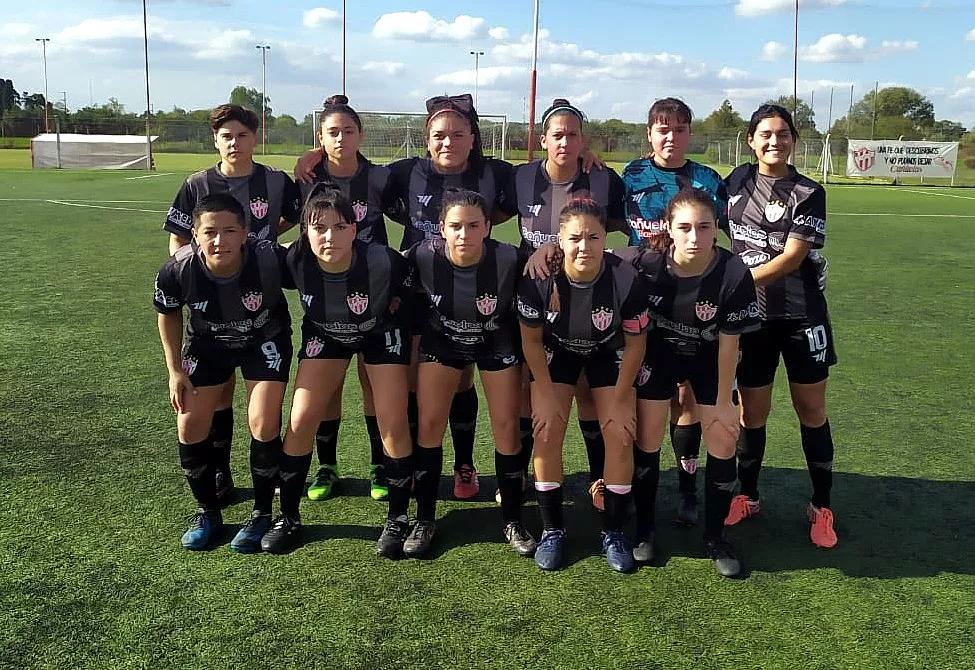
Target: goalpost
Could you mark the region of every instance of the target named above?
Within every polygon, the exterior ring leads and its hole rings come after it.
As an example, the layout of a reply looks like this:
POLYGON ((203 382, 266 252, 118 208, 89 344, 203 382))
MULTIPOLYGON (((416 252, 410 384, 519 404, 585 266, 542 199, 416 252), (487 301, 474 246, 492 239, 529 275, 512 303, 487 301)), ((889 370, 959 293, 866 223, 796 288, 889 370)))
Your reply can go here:
MULTIPOLYGON (((426 153, 426 141, 424 135, 426 115, 399 112, 371 111, 357 112, 363 124, 364 138, 359 151, 369 159, 381 164, 406 157, 421 156, 426 153)), ((485 154, 495 156, 503 160, 506 156, 508 121, 507 114, 478 114, 483 147, 485 154)), ((319 147, 318 133, 320 128, 321 108, 313 111, 314 147, 319 147)))

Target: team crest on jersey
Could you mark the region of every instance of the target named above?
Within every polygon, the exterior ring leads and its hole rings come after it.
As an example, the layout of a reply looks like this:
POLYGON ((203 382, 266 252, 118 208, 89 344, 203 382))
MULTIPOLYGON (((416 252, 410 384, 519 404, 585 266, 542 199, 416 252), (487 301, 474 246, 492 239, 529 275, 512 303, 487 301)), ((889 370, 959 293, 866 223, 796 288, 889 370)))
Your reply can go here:
POLYGON ((650 378, 651 374, 651 369, 644 365, 640 369, 637 376, 637 385, 641 386, 645 385, 650 378))
POLYGON ((495 312, 498 300, 496 296, 493 296, 486 294, 476 299, 475 304, 480 313, 485 316, 489 316, 495 312))
POLYGON ((368 296, 358 292, 355 292, 347 296, 347 303, 350 309, 354 314, 359 315, 363 314, 367 308, 369 303, 368 296))
POLYGON ((777 200, 772 200, 767 203, 765 207, 764 214, 767 221, 771 223, 774 223, 780 220, 784 214, 786 210, 785 204, 777 200))
POLYGON ((242 303, 246 309, 252 312, 255 312, 261 308, 262 302, 262 294, 259 292, 250 292, 242 296, 242 303))
POLYGON ((357 223, 362 221, 365 219, 368 212, 368 204, 360 201, 355 201, 352 206, 355 217, 357 223))
POLYGON ((319 338, 311 338, 306 345, 305 352, 307 357, 312 358, 316 357, 324 349, 324 344, 319 338))
POLYGON ((185 374, 192 376, 197 368, 198 364, 198 360, 192 357, 182 358, 181 367, 185 374))
POLYGON ((602 307, 592 312, 592 322, 597 329, 601 331, 607 330, 612 323, 614 314, 613 310, 602 307))
POLYGON ((266 217, 269 209, 269 204, 265 199, 258 197, 259 198, 252 199, 249 204, 252 215, 258 219, 262 219, 266 217))
POLYGON ((717 313, 718 309, 716 306, 707 301, 698 301, 695 306, 695 311, 698 318, 702 321, 709 321, 713 319, 717 313))

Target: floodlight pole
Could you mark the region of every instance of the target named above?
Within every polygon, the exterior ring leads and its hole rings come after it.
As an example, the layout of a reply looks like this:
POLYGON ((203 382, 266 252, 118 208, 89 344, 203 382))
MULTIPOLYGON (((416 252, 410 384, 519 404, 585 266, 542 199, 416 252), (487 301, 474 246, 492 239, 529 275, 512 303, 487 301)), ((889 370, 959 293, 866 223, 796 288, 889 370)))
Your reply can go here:
POLYGON ((534 146, 534 130, 537 75, 537 61, 539 29, 539 0, 534 0, 534 7, 533 51, 532 60, 532 66, 530 78, 529 105, 528 132, 528 139, 527 156, 529 161, 533 160, 534 146))
POLYGON ((35 38, 35 42, 41 42, 42 46, 42 56, 44 79, 44 110, 45 132, 49 134, 50 130, 48 108, 48 79, 46 57, 46 43, 50 41, 50 38, 35 38))
POLYGON ((266 111, 267 107, 266 100, 266 53, 271 47, 266 44, 260 44, 255 47, 261 50, 262 54, 262 153, 266 155, 267 134, 266 119, 266 111))
POLYGON ((482 51, 470 51, 470 55, 473 55, 475 59, 475 67, 474 90, 474 108, 477 109, 478 105, 478 83, 479 61, 479 56, 486 54, 482 51))
POLYGON ((148 46, 147 0, 143 0, 144 48, 145 70, 146 104, 146 124, 146 170, 151 172, 152 166, 152 154, 150 128, 151 105, 150 100, 148 46))
POLYGON ((880 80, 876 81, 873 102, 872 118, 871 127, 871 140, 874 140, 875 126, 877 115, 877 101, 879 90, 879 81, 880 80))
POLYGON ((797 86, 798 78, 798 31, 799 9, 799 0, 795 0, 794 11, 794 65, 793 88, 793 117, 797 116, 798 104, 797 86))
POLYGON ((342 94, 346 96, 346 17, 346 0, 343 0, 342 8, 342 94))

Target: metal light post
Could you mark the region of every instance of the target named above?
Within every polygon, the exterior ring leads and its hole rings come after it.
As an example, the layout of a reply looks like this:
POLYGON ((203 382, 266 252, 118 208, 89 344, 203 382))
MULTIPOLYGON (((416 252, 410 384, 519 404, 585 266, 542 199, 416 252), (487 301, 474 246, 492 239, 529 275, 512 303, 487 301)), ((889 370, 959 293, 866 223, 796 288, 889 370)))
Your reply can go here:
POLYGON ((527 156, 529 161, 533 160, 534 144, 535 105, 536 97, 537 73, 538 38, 539 30, 539 0, 535 0, 534 5, 533 53, 532 58, 532 66, 530 80, 529 103, 528 138, 527 156))
POLYGON ((255 47, 261 50, 262 54, 262 140, 263 154, 266 155, 266 142, 267 138, 266 117, 266 53, 271 47, 266 44, 260 44, 255 47))
POLYGON ((146 102, 146 170, 151 172, 153 165, 150 126, 151 111, 148 48, 148 19, 147 0, 143 0, 144 48, 145 76, 146 102))
POLYGON ((46 59, 46 43, 50 41, 50 38, 35 38, 35 41, 42 43, 42 55, 44 79, 44 110, 45 130, 46 134, 50 132, 48 105, 48 79, 46 59))
POLYGON ((793 85, 793 116, 797 116, 798 102, 798 97, 797 93, 798 87, 798 31, 799 9, 799 0, 795 0, 794 11, 794 62, 793 85))
POLYGON ((475 68, 474 91, 474 106, 477 110, 478 92, 478 83, 479 61, 479 57, 486 54, 482 51, 470 51, 470 55, 473 55, 475 58, 475 68))
POLYGON ((342 94, 347 96, 346 89, 346 33, 347 29, 346 16, 347 16, 346 9, 346 0, 343 0, 342 19, 342 94))

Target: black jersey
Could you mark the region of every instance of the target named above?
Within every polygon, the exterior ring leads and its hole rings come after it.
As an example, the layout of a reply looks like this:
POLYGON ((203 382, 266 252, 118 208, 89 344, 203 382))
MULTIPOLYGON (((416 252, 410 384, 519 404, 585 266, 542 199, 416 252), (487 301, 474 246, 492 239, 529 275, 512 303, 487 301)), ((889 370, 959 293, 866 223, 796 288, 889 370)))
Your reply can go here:
MULTIPOLYGON (((826 230, 826 193, 821 185, 798 172, 790 166, 788 176, 777 179, 759 174, 756 163, 737 167, 727 178, 729 222, 733 250, 750 269, 760 266, 782 254, 789 237, 811 243, 814 251, 824 247, 826 230)), ((764 319, 784 319, 819 318, 826 314, 826 302, 818 283, 819 268, 812 257, 807 256, 796 271, 769 284, 757 288, 758 307, 764 319)))
POLYGON ((601 271, 594 280, 584 283, 571 282, 562 271, 545 279, 522 278, 519 287, 517 306, 520 321, 531 327, 544 326, 544 343, 550 349, 558 348, 587 357, 600 349, 620 349, 624 343, 624 334, 639 334, 648 326, 647 296, 646 289, 636 269, 613 254, 605 252, 601 271), (559 311, 551 311, 552 293, 557 287, 559 311))
MULTIPOLYGON (((407 295, 410 279, 407 262, 400 254, 383 245, 366 243, 358 240, 353 244, 353 258, 349 270, 338 274, 325 273, 320 267, 315 256, 306 243, 294 243, 287 252, 287 267, 299 292, 305 323, 314 326, 323 334, 347 346, 359 345, 367 334, 384 330, 391 318, 390 306, 395 298, 403 299, 407 295)), ((408 310, 408 306, 403 305, 398 308, 408 310)))
POLYGON ((737 256, 722 248, 717 248, 715 257, 703 274, 693 277, 681 277, 673 272, 671 254, 633 247, 627 247, 614 252, 637 269, 644 278, 647 291, 651 328, 648 339, 648 348, 665 346, 674 354, 692 356, 701 354, 712 357, 717 355, 718 333, 737 335, 757 329, 761 326, 754 285, 750 272, 737 256))
POLYGON ((394 213, 394 206, 397 201, 391 187, 390 172, 387 167, 373 164, 359 153, 358 158, 358 168, 355 174, 349 177, 339 177, 329 174, 326 160, 321 161, 316 167, 314 173, 315 182, 311 184, 299 183, 302 204, 306 201, 316 183, 327 183, 338 189, 350 200, 356 217, 357 229, 357 239, 367 243, 372 242, 384 245, 388 244, 384 215, 394 213))
POLYGON ((292 179, 282 171, 255 162, 251 175, 244 177, 226 177, 219 171, 219 165, 193 174, 185 180, 168 212, 163 229, 184 238, 191 238, 192 212, 200 199, 209 194, 218 193, 230 193, 241 205, 245 211, 247 236, 261 240, 276 240, 279 221, 282 217, 291 224, 298 224, 300 209, 300 192, 292 179))
POLYGON ((444 190, 448 188, 462 188, 480 193, 487 203, 489 217, 503 197, 503 189, 510 179, 512 171, 511 163, 488 157, 481 162, 471 162, 466 172, 455 174, 443 174, 436 172, 430 158, 409 158, 397 161, 389 165, 394 191, 401 201, 401 208, 391 218, 405 227, 401 248, 405 250, 422 240, 439 236, 441 200, 444 190))
POLYGON ((472 267, 460 267, 453 264, 447 255, 446 242, 441 238, 432 238, 419 243, 406 252, 413 268, 417 287, 426 293, 423 298, 430 304, 424 326, 425 334, 432 333, 448 340, 451 348, 459 355, 482 355, 486 349, 510 349, 517 325, 514 313, 514 304, 518 282, 522 272, 522 267, 516 247, 490 239, 485 239, 481 260, 472 267))
POLYGON ((624 201, 625 189, 622 179, 611 169, 594 170, 589 174, 583 173, 579 160, 579 170, 572 181, 560 183, 552 182, 544 167, 544 159, 515 167, 499 204, 504 213, 518 216, 522 242, 521 251, 529 254, 545 243, 556 242, 559 230, 559 213, 572 198, 589 197, 606 210, 608 221, 619 225, 610 229, 628 233, 628 227, 623 225, 625 220, 624 201))
POLYGON ((292 288, 284 268, 286 249, 268 241, 248 240, 244 246, 241 270, 232 277, 223 278, 214 276, 207 268, 201 252, 195 242, 180 248, 163 266, 156 277, 153 304, 157 312, 165 314, 177 312, 186 304, 189 314, 185 336, 199 345, 228 349, 240 349, 264 342, 285 331, 290 334, 290 313, 281 287, 292 288))

